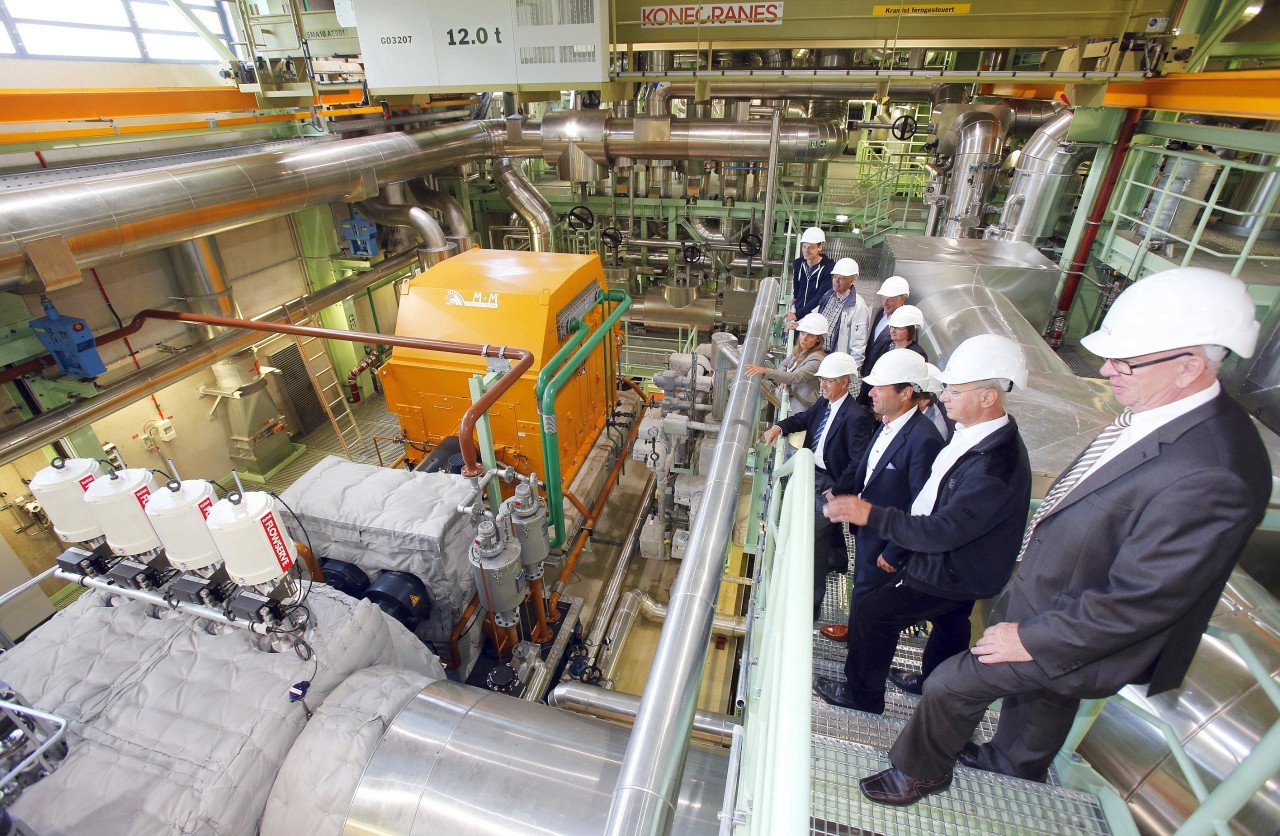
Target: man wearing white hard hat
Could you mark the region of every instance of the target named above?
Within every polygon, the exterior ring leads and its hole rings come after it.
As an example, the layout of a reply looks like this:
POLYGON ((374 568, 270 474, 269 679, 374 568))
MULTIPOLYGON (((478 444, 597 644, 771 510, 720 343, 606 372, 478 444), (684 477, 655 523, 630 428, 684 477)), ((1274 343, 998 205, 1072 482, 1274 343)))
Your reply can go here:
POLYGON ((1110 696, 1128 684, 1146 684, 1149 696, 1179 687, 1229 575, 1266 508, 1271 489, 1268 455, 1246 411, 1222 391, 1216 375, 1228 351, 1247 357, 1253 354, 1258 331, 1254 306, 1242 283, 1220 272, 1198 268, 1174 268, 1138 281, 1118 297, 1097 331, 1081 340, 1084 347, 1105 360, 1100 369, 1124 411, 1054 483, 1026 529, 1018 572, 1009 589, 1003 620, 990 626, 973 649, 944 662, 925 683, 924 698, 889 754, 895 769, 862 780, 863 794, 884 803, 905 804, 947 787, 954 762, 1040 781, 1071 728, 1080 699, 1110 696), (991 742, 978 747, 968 742, 984 711, 994 699, 1003 699, 998 729, 991 742))
POLYGON ((794 321, 798 320, 815 309, 819 299, 832 287, 831 272, 835 262, 823 253, 825 234, 823 230, 817 227, 808 227, 803 232, 800 240, 802 256, 793 262, 793 299, 794 321))
MULTIPOLYGON (((915 397, 929 377, 926 363, 918 354, 907 350, 896 350, 885 354, 863 382, 871 385, 870 395, 880 422, 858 466, 852 491, 872 504, 909 510, 915 497, 929 479, 932 465, 944 442, 931 422, 916 407, 915 397)), ((857 529, 855 543, 856 560, 850 617, 867 594, 895 578, 910 556, 910 551, 890 541, 876 527, 862 526, 857 529)), ((847 624, 831 624, 821 628, 823 634, 837 641, 844 641, 848 631, 847 624)))
POLYGON ((827 320, 830 325, 824 346, 828 353, 837 351, 849 354, 861 370, 870 328, 871 314, 870 309, 853 288, 860 270, 854 259, 845 257, 838 260, 832 270, 832 287, 819 301, 816 308, 827 320))
POLYGON ((823 340, 828 330, 828 323, 821 314, 810 312, 797 323, 797 333, 793 351, 774 369, 761 365, 747 364, 744 369, 748 377, 762 376, 764 380, 789 389, 790 401, 794 412, 812 407, 819 396, 817 370, 825 356, 823 340))
POLYGON ((886 683, 901 630, 926 619, 934 625, 923 655, 923 674, 969 647, 969 616, 977 599, 993 597, 1005 587, 1014 568, 1030 499, 1031 475, 1028 455, 1015 422, 1004 410, 1005 393, 1026 384, 1027 374, 1022 349, 1010 339, 995 335, 981 335, 965 341, 955 349, 939 377, 946 387, 942 397, 957 428, 951 440, 934 459, 929 476, 907 510, 876 504, 852 495, 835 497, 824 509, 829 519, 875 528, 885 539, 911 552, 893 585, 883 585, 865 596, 849 620, 845 682, 815 676, 815 689, 828 703, 883 714, 886 683))
POLYGON ((814 535, 814 621, 818 620, 828 571, 844 571, 847 566, 847 553, 841 531, 821 511, 831 493, 852 491, 855 472, 874 428, 872 418, 850 395, 851 380, 857 381, 857 365, 849 354, 833 353, 824 358, 817 372, 820 383, 821 396, 811 408, 783 419, 762 433, 762 441, 771 445, 783 434, 805 431, 804 447, 813 451, 816 465, 815 481, 816 497, 814 535))
POLYGON ((871 326, 869 342, 862 370, 864 375, 870 371, 881 356, 893 348, 888 326, 888 319, 897 309, 906 304, 910 291, 908 281, 903 276, 891 276, 883 281, 877 291, 877 295, 881 297, 882 305, 875 311, 871 326))

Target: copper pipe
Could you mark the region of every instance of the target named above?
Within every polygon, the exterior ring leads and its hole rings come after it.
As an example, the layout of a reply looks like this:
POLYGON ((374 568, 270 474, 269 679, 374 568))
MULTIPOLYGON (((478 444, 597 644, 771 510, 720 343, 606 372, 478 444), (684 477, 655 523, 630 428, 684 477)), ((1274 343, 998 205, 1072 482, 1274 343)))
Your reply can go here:
POLYGON ((566 489, 563 493, 564 497, 576 508, 583 518, 583 526, 586 528, 594 528, 595 518, 580 499, 570 491, 566 489))
POLYGON ((303 543, 295 541, 295 547, 298 555, 304 562, 307 566, 314 581, 320 583, 325 583, 325 578, 322 570, 310 547, 303 543))
POLYGON ((353 331, 346 331, 282 323, 248 320, 150 309, 139 312, 129 327, 138 326, 147 319, 161 319, 214 325, 229 328, 236 328, 369 344, 376 344, 518 360, 465 414, 460 422, 458 437, 464 464, 462 475, 476 478, 485 472, 479 460, 475 438, 475 423, 532 365, 535 358, 531 352, 517 348, 454 342, 353 331))
POLYGON ((448 670, 457 670, 461 664, 461 653, 458 643, 468 623, 480 606, 480 597, 478 591, 470 601, 452 630, 449 641, 450 661, 444 666, 448 670))
POLYGON ((628 377, 620 377, 620 379, 628 385, 637 395, 640 399, 641 403, 647 404, 649 400, 648 396, 643 389, 635 381, 628 377))
POLYGON ((1142 109, 1129 109, 1126 114, 1119 133, 1114 151, 1110 158, 1073 259, 1068 269, 1064 286, 1051 321, 1053 325, 1045 340, 1055 348, 1062 342, 1065 324, 1082 276, 1111 198, 1130 144, 1142 115, 1142 109))
MULTIPOLYGON (((623 465, 627 459, 626 452, 633 444, 647 407, 646 403, 643 399, 639 405, 622 452, 610 473, 599 498, 589 514, 584 514, 589 520, 597 519, 611 493, 623 465)), ((585 524, 579 532, 575 543, 566 561, 557 585, 562 587, 568 584, 576 567, 576 563, 591 533, 590 527, 585 524)), ((558 604, 562 593, 558 590, 552 593, 549 604, 548 618, 552 623, 558 620, 558 604)), ((564 495, 571 496, 570 492, 566 490, 564 495)))
POLYGON ((537 578, 529 581, 529 597, 533 606, 535 624, 529 638, 537 644, 544 644, 552 639, 554 634, 548 625, 547 614, 543 592, 542 577, 537 578))

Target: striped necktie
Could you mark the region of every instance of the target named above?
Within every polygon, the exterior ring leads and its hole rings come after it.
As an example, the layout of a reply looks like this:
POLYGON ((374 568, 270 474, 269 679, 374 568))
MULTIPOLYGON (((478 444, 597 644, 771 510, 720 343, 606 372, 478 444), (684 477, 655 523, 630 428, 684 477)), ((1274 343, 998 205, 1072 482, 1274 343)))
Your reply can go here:
POLYGON ((1127 409, 1097 436, 1072 467, 1055 482, 1032 517, 1025 531, 1017 559, 1021 560, 1029 544, 1033 533, 1039 522, 1053 510, 1061 501, 1084 477, 1098 460, 1116 441, 1131 422, 1132 412, 1127 409))
POLYGON ((825 412, 813 434, 813 445, 811 449, 816 453, 820 449, 824 433, 833 411, 832 406, 829 402, 825 412))

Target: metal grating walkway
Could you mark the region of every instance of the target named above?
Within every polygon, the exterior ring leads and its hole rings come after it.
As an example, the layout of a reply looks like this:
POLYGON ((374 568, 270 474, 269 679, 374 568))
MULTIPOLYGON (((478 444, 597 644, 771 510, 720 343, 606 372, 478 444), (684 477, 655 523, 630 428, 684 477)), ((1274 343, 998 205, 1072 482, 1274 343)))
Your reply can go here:
POLYGON ((964 768, 957 768, 950 789, 904 809, 867 802, 856 788, 858 778, 890 767, 883 751, 847 741, 824 738, 813 750, 811 793, 811 832, 815 834, 882 834, 886 836, 986 836, 990 834, 1069 836, 1076 834, 1105 834, 1109 832, 1098 801, 1090 795, 964 768))
MULTIPOLYGON (((873 715, 829 705, 814 693, 812 700, 811 751, 812 761, 811 832, 820 836, 849 836, 938 834, 944 836, 1002 834, 1067 836, 1110 833, 1097 798, 1062 788, 1052 766, 1047 785, 957 766, 951 789, 907 808, 895 808, 868 802, 856 787, 859 779, 890 767, 886 754, 921 698, 888 685, 885 715, 873 715)), ((846 645, 828 640, 815 628, 813 632, 813 673, 842 681, 846 645)), ((824 623, 847 621, 848 593, 845 576, 831 573, 827 581, 827 595, 822 610, 824 623)), ((902 632, 893 666, 919 672, 926 633, 917 627, 902 632)), ((990 709, 975 733, 975 740, 984 741, 994 736, 999 712, 990 709)))

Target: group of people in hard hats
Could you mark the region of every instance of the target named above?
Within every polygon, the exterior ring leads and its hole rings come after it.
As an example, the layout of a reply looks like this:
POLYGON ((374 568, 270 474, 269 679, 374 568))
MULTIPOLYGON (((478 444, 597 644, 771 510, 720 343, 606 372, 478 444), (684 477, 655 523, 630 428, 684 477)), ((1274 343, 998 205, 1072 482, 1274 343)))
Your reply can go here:
POLYGON ((1224 584, 1271 496, 1269 458, 1247 414, 1223 391, 1216 374, 1227 355, 1251 356, 1259 333, 1252 301, 1241 281, 1210 269, 1178 268, 1144 278, 1120 295, 1083 346, 1104 360, 1099 369, 1123 411, 1056 480, 1028 522, 1032 474, 1028 454, 1005 398, 1029 380, 1023 349, 1007 337, 984 333, 961 342, 938 370, 915 340, 924 321, 902 276, 887 279, 877 292, 884 302, 874 318, 852 290, 859 269, 851 258, 834 262, 822 253, 824 233, 806 229, 792 278, 797 350, 777 371, 754 366, 751 372, 791 388, 797 411, 764 431, 766 443, 802 429, 816 464, 814 620, 819 621, 828 570, 846 571, 848 555, 837 522, 855 527, 852 606, 846 623, 821 625, 823 635, 849 645, 842 678, 815 676, 814 689, 828 704, 882 714, 888 683, 924 696, 889 755, 890 767, 859 782, 865 796, 883 804, 912 804, 951 785, 954 764, 1042 782, 1070 727, 1080 699, 1112 695, 1127 683, 1147 683, 1152 694, 1179 686, 1224 584), (891 668, 900 630, 924 621, 931 625, 920 672, 891 668), (1000 596, 983 636, 970 648, 970 617, 976 601, 1000 596), (987 707, 1002 698, 1001 722, 992 741, 971 740, 987 707), (817 377, 816 389, 804 389, 801 368, 817 377))

